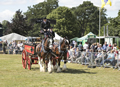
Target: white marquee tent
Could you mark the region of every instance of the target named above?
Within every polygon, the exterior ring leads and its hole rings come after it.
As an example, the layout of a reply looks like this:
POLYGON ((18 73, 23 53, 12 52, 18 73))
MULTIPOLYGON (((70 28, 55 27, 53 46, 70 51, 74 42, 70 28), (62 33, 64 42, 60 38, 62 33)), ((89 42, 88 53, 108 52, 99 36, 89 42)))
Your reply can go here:
MULTIPOLYGON (((59 36, 55 31, 55 37, 52 39, 57 40, 63 39, 63 37, 59 36)), ((38 37, 26 37, 27 39, 32 38, 40 38, 38 37)))
POLYGON ((27 38, 27 37, 20 35, 16 33, 13 33, 0 37, 1 40, 3 41, 7 40, 8 43, 12 42, 10 41, 19 40, 26 40, 27 38))
POLYGON ((55 35, 54 40, 59 40, 64 38, 60 36, 59 36, 55 31, 55 35))
MULTIPOLYGON (((8 43, 12 42, 10 41, 19 40, 27 40, 29 38, 24 36, 23 36, 16 33, 13 33, 0 37, 1 40, 3 41, 7 40, 8 43)), ((59 40, 64 38, 60 36, 59 36, 55 31, 55 35, 54 40, 59 40)))

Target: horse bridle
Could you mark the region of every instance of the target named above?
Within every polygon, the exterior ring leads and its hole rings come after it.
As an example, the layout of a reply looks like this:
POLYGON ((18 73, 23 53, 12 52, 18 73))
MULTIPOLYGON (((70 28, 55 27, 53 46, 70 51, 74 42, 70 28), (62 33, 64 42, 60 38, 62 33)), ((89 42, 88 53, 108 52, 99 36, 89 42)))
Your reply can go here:
POLYGON ((65 48, 61 48, 61 43, 58 47, 60 53, 65 51, 61 51, 61 49, 66 49, 66 44, 67 40, 65 38, 64 40, 64 44, 65 48))

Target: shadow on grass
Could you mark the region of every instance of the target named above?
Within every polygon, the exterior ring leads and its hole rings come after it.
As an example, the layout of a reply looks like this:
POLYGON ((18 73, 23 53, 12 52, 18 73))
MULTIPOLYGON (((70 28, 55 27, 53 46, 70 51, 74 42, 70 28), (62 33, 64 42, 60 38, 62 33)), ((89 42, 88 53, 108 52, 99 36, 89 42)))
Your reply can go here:
POLYGON ((96 74, 98 72, 89 72, 84 70, 90 70, 88 69, 75 69, 67 68, 67 70, 63 72, 60 73, 65 73, 78 74, 86 73, 91 74, 96 74))
POLYGON ((39 70, 39 67, 35 67, 31 68, 31 70, 35 71, 39 70))
MULTIPOLYGON (((98 72, 89 72, 85 70, 91 70, 89 69, 77 69, 67 68, 67 70, 65 71, 59 72, 61 73, 65 73, 78 74, 86 73, 91 74, 96 74, 98 72)), ((33 67, 35 68, 31 68, 31 70, 36 71, 40 70, 39 69, 39 67, 33 67)), ((56 70, 55 72, 57 73, 56 70)), ((62 70, 62 69, 61 68, 61 70, 62 70)))

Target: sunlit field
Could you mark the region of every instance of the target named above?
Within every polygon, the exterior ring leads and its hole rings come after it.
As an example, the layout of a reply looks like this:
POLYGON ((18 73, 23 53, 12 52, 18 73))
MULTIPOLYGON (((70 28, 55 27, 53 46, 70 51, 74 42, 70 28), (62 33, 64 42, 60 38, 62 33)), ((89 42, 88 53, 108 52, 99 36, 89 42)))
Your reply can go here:
MULTIPOLYGON (((38 63, 37 65, 32 65, 32 70, 24 69, 23 70, 22 63, 21 55, 12 55, 0 54, 0 87, 120 87, 120 71, 116 70, 114 70, 111 68, 102 68, 98 67, 93 69, 89 68, 86 67, 88 66, 76 64, 71 63, 67 63, 67 71, 59 73, 54 72, 50 74, 47 72, 40 72, 38 63)), ((62 64, 63 66, 63 63, 62 64)))

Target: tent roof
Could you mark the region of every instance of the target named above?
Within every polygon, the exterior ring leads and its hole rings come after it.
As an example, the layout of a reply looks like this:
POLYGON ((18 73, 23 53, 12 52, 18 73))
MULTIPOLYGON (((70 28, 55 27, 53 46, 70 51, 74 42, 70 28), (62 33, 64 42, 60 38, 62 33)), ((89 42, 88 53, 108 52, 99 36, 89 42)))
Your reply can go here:
POLYGON ((91 32, 90 32, 86 35, 96 35, 94 34, 91 32))
POLYGON ((60 36, 59 36, 55 31, 55 35, 54 40, 59 40, 64 38, 60 36))
POLYGON ((27 37, 20 35, 16 33, 12 33, 1 37, 0 38, 2 41, 7 40, 8 42, 8 43, 14 40, 25 40, 27 37))
POLYGON ((82 40, 88 39, 88 37, 89 35, 93 35, 97 36, 91 32, 88 33, 88 34, 82 37, 77 39, 78 42, 82 42, 82 40))
POLYGON ((77 41, 78 37, 77 37, 70 39, 70 42, 72 40, 77 41))
POLYGON ((98 36, 100 37, 95 37, 98 38, 102 39, 105 38, 120 38, 117 36, 98 36))

